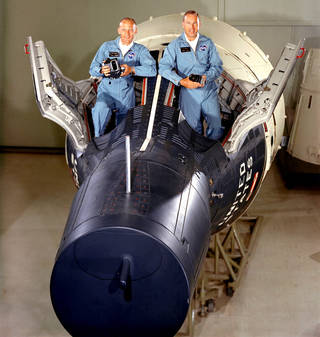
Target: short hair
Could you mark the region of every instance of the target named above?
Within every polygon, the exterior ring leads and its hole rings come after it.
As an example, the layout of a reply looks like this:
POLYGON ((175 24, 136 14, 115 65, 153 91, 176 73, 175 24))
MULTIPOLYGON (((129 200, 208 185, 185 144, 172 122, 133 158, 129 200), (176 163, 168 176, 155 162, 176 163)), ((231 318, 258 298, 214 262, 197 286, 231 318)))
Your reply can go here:
POLYGON ((134 25, 136 26, 136 23, 134 19, 129 17, 125 17, 121 19, 119 23, 119 27, 123 21, 129 21, 134 25))
POLYGON ((199 20, 200 18, 200 17, 198 13, 196 11, 192 10, 189 10, 185 12, 183 16, 183 21, 184 21, 186 16, 189 15, 196 15, 199 20))

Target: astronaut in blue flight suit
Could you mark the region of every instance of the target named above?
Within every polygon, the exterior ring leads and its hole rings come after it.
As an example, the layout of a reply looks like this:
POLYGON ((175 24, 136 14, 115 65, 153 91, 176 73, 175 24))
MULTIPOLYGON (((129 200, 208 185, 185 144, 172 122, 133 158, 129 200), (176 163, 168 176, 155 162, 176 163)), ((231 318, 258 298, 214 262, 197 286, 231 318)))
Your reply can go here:
POLYGON ((115 40, 104 42, 97 52, 91 64, 89 72, 91 76, 98 77, 103 77, 99 85, 95 107, 93 108, 92 112, 95 134, 95 138, 103 135, 105 128, 111 117, 113 109, 116 109, 116 123, 119 124, 126 115, 128 110, 135 106, 135 96, 133 84, 134 80, 133 75, 144 77, 156 76, 156 63, 146 47, 140 44, 133 42, 134 37, 137 32, 135 20, 131 18, 125 18, 120 21, 118 29, 119 37, 115 40), (124 70, 119 78, 110 78, 110 67, 102 64, 107 58, 112 59, 116 58, 124 70))
POLYGON ((223 129, 221 125, 220 108, 217 95, 218 88, 214 80, 222 74, 222 62, 212 40, 198 33, 199 25, 199 16, 197 12, 193 11, 187 11, 184 15, 182 25, 185 32, 168 45, 160 62, 159 67, 159 71, 160 75, 166 78, 178 86, 181 86, 179 105, 189 125, 197 132, 201 134, 203 129, 201 118, 201 113, 207 122, 206 136, 211 139, 218 139, 222 137, 223 133, 223 129), (190 74, 202 75, 202 83, 194 82, 189 79, 190 74))

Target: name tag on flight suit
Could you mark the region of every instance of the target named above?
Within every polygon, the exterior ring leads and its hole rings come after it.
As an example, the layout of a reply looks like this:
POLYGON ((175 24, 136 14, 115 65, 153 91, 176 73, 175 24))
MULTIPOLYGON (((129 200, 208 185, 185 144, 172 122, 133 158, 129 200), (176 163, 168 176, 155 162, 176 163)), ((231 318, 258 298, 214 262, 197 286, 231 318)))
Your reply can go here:
POLYGON ((119 57, 120 56, 119 52, 109 52, 109 57, 119 57))
POLYGON ((187 52, 191 52, 191 47, 181 47, 180 49, 182 53, 187 52))

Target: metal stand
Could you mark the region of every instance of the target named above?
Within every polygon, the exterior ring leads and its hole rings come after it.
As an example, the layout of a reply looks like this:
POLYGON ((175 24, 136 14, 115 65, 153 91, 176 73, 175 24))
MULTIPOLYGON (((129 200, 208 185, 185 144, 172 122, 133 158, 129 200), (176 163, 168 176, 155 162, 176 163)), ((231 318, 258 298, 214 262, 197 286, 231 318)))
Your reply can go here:
POLYGON ((206 315, 215 310, 216 300, 222 296, 224 289, 227 296, 232 296, 235 290, 239 285, 244 269, 247 264, 260 226, 263 220, 261 216, 257 217, 243 216, 234 223, 212 236, 210 244, 206 258, 199 276, 196 288, 190 304, 188 315, 182 328, 176 336, 185 336, 194 337, 194 328, 197 319, 208 316, 206 315))

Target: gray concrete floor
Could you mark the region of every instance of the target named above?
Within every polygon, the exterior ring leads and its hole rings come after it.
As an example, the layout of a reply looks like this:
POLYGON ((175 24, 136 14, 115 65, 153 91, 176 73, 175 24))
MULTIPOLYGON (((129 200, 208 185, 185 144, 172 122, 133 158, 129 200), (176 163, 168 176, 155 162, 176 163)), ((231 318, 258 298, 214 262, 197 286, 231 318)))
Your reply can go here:
MULTIPOLYGON (((249 211, 251 215, 264 215, 264 220, 254 250, 239 287, 234 296, 219 307, 217 311, 200 320, 195 329, 195 337, 320 337, 320 188, 300 187, 290 190, 286 189, 276 166, 274 164, 265 180, 260 193, 249 211)), ((0 154, 0 337, 64 337, 68 335, 57 320, 51 305, 49 291, 49 283, 51 270, 72 200, 76 191, 63 155, 11 154, 0 154)))

